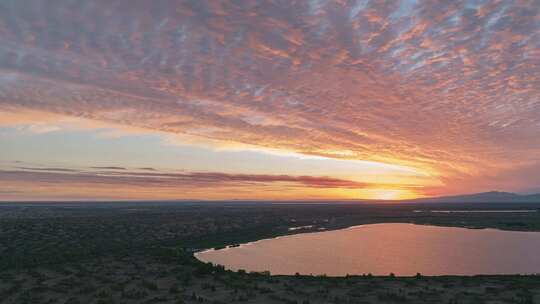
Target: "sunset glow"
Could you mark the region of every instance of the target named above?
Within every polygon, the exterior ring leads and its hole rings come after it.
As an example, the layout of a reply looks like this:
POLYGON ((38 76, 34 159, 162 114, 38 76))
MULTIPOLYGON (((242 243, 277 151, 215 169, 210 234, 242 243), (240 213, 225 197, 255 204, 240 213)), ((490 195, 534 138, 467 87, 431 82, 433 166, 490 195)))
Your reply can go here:
POLYGON ((418 197, 418 193, 414 191, 409 190, 397 189, 366 189, 360 191, 359 197, 364 198, 378 200, 395 200, 412 199, 418 197))
POLYGON ((263 200, 356 199, 393 200, 496 190, 526 193, 540 190, 540 24, 538 9, 526 1, 448 1, 444 4, 427 1, 257 1, 166 1, 157 6, 148 1, 123 0, 52 6, 46 1, 15 1, 0 3, 0 200, 259 199, 263 200))

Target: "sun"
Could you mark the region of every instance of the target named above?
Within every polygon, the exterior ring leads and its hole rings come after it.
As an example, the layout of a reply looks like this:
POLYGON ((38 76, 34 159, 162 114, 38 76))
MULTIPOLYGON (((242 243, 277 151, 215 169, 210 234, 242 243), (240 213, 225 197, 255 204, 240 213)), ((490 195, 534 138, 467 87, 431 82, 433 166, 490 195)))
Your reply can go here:
POLYGON ((364 199, 383 200, 397 200, 410 199, 417 198, 419 195, 409 190, 405 189, 385 189, 373 188, 371 189, 364 189, 360 191, 360 197, 364 199))

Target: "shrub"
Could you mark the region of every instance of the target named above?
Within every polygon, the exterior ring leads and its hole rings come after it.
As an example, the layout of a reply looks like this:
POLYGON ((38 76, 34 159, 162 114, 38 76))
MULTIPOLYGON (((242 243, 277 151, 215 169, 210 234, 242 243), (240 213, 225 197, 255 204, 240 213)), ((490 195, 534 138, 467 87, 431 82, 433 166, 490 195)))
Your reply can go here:
POLYGON ((169 289, 169 293, 174 294, 179 293, 179 288, 177 284, 172 285, 169 289))
POLYGON ((137 299, 144 298, 148 296, 148 294, 146 291, 138 289, 129 289, 122 292, 122 296, 123 298, 132 299, 137 299))
POLYGON ((158 289, 158 287, 154 282, 146 281, 148 280, 144 280, 141 282, 141 286, 149 290, 150 290, 154 291, 158 289))

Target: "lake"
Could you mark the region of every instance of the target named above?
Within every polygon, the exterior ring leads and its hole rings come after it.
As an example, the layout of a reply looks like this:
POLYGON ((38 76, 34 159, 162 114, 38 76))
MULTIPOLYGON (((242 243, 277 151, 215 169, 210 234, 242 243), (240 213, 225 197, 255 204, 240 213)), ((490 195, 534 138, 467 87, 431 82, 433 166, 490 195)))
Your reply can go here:
POLYGON ((428 275, 521 274, 540 273, 540 232, 527 232, 505 231, 493 229, 476 229, 430 226, 401 223, 385 223, 358 226, 339 230, 299 234, 262 240, 230 248, 203 251, 195 254, 199 260, 223 265, 228 269, 234 270, 243 269, 249 271, 269 271, 273 274, 291 275, 296 273, 317 275, 342 276, 349 274, 359 275, 363 274, 386 275, 393 273, 397 275, 410 276, 418 273, 428 275))

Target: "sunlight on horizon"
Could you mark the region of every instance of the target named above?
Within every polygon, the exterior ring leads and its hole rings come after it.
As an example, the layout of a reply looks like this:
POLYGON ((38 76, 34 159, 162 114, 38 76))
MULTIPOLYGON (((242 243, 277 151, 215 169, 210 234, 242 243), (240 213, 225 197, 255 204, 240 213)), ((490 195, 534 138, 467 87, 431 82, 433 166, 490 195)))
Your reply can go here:
POLYGON ((424 196, 418 194, 413 191, 405 189, 379 189, 376 188, 372 189, 364 189, 360 190, 359 198, 364 199, 382 200, 397 201, 402 200, 419 198, 424 196))

